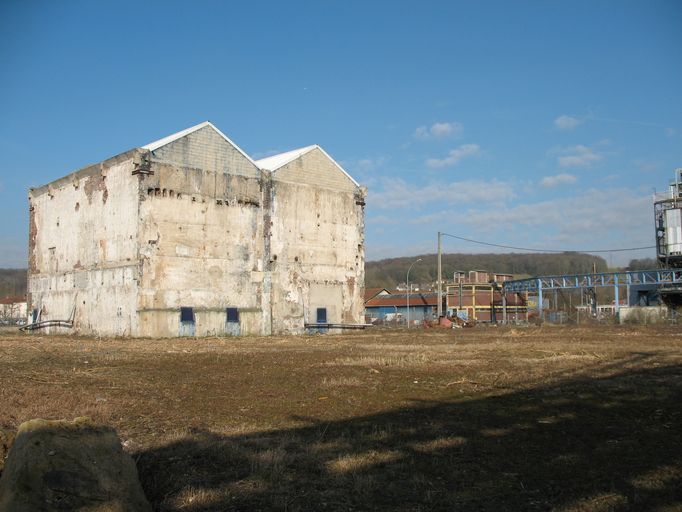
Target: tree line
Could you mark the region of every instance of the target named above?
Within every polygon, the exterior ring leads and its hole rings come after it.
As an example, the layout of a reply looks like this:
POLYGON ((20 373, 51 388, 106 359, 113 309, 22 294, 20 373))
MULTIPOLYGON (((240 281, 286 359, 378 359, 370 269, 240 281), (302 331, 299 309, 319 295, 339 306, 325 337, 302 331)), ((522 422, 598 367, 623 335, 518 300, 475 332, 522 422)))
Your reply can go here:
MULTIPOLYGON (((503 273, 512 274, 518 277, 580 273, 603 272, 608 270, 607 261, 602 257, 581 253, 568 252, 555 254, 530 253, 486 254, 442 254, 442 275, 444 279, 451 280, 455 271, 484 270, 493 273, 503 273)), ((382 287, 393 290, 399 283, 405 283, 407 270, 412 263, 418 259, 423 259, 413 266, 410 275, 410 282, 425 284, 437 281, 437 254, 427 254, 419 256, 393 258, 366 262, 365 269, 366 273, 365 282, 367 287, 382 287)))
POLYGON ((25 296, 27 289, 27 269, 0 269, 0 297, 13 296, 25 296))

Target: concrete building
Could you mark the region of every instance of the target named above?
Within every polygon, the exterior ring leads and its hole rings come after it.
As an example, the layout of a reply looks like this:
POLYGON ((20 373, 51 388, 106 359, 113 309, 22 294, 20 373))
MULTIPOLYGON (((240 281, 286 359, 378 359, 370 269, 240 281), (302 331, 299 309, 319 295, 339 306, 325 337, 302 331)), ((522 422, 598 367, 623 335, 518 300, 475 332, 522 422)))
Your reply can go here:
POLYGON ((71 320, 73 333, 124 336, 153 336, 302 333, 307 323, 357 324, 363 322, 364 257, 364 200, 366 191, 317 145, 255 161, 208 121, 140 148, 136 148, 29 191, 30 220, 29 237, 29 315, 33 321, 71 320))

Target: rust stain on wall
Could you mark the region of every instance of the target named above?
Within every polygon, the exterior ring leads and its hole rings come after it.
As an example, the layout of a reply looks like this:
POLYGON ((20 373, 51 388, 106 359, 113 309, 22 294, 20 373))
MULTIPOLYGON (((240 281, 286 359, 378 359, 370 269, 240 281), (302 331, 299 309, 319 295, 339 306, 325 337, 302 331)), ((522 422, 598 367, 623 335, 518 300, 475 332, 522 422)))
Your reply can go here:
POLYGON ((30 206, 29 211, 29 269, 31 273, 37 273, 36 255, 35 251, 36 245, 36 237, 38 232, 36 223, 34 206, 30 206))
POLYGON ((96 191, 100 191, 103 193, 102 198, 103 202, 106 203, 108 196, 108 191, 106 185, 104 176, 100 173, 92 176, 87 177, 84 181, 84 186, 83 188, 87 198, 89 204, 92 204, 93 195, 96 191))

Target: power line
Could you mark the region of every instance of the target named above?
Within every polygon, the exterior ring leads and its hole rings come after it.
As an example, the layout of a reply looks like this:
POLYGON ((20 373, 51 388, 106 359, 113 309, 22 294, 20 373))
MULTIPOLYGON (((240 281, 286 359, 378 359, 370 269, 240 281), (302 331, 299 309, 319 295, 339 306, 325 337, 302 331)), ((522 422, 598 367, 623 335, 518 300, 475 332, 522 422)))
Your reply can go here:
POLYGON ((648 249, 652 249, 657 246, 649 246, 626 248, 610 249, 588 250, 562 250, 540 249, 528 248, 505 245, 486 242, 467 238, 442 232, 441 235, 477 244, 501 248, 533 252, 558 253, 600 253, 623 252, 648 249))

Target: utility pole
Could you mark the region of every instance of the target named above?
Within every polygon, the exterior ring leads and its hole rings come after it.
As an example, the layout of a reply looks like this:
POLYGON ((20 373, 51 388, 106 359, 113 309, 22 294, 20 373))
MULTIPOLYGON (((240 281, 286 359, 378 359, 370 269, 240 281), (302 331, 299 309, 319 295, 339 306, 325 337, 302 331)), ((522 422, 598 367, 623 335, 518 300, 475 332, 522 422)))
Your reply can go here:
POLYGON ((409 275, 412 268, 414 264, 422 260, 423 259, 419 258, 411 264, 409 268, 408 268, 406 280, 407 282, 407 327, 409 330, 410 326, 410 296, 411 288, 409 280, 409 275))
POLYGON ((437 274, 438 284, 437 282, 438 297, 437 314, 439 321, 442 316, 442 277, 441 254, 441 237, 442 233, 438 230, 438 244, 437 267, 437 274))

